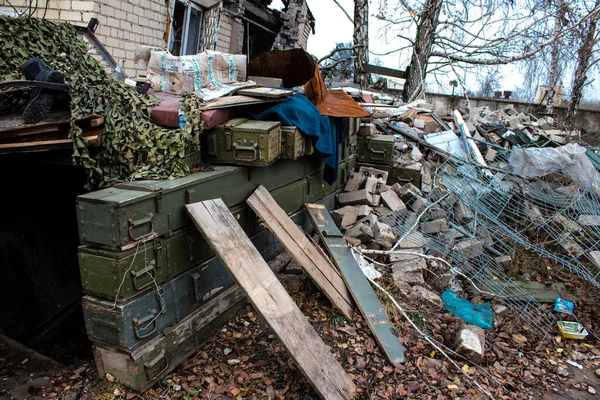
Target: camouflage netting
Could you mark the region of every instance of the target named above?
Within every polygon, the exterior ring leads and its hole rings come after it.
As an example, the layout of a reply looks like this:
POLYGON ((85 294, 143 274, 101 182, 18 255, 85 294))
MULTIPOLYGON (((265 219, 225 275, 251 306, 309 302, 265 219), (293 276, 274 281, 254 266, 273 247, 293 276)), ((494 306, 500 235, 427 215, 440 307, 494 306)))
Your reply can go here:
POLYGON ((141 179, 171 179, 182 176, 190 171, 185 158, 197 151, 202 124, 197 111, 199 100, 193 96, 188 96, 181 107, 186 113, 186 126, 182 129, 165 129, 152 124, 150 117, 150 109, 158 100, 139 93, 108 75, 98 61, 89 52, 88 44, 77 38, 74 27, 69 24, 61 24, 39 19, 13 18, 0 15, 0 80, 22 79, 20 68, 24 62, 33 57, 40 57, 48 67, 63 72, 71 97, 71 116, 73 120, 93 114, 105 116, 105 124, 101 139, 101 146, 91 151, 87 147, 81 130, 72 121, 70 134, 74 145, 73 162, 83 167, 88 174, 89 182, 92 187, 103 187, 122 181, 141 179))

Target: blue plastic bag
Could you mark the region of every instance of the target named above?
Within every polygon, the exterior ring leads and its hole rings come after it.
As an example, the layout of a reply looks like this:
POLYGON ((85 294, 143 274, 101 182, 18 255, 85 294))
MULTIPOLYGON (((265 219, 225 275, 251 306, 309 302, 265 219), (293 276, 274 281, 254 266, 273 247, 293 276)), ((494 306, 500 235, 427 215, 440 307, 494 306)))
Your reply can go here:
POLYGON ((474 304, 465 299, 459 297, 451 290, 446 290, 441 297, 447 310, 467 323, 473 325, 486 329, 490 329, 493 325, 494 320, 493 315, 494 313, 489 302, 482 304, 474 304))
POLYGON ((554 310, 558 312, 569 314, 573 314, 574 308, 574 303, 560 297, 557 297, 556 300, 554 310))

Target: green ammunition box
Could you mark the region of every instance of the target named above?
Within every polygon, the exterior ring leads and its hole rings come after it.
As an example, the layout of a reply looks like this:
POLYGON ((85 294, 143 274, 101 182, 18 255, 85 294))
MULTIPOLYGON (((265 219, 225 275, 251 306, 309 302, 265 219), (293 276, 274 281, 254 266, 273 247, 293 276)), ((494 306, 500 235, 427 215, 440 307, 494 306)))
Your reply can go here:
POLYGON ((306 178, 307 181, 305 199, 304 203, 313 203, 327 195, 344 187, 349 175, 348 162, 344 161, 339 164, 338 175, 338 180, 331 185, 323 180, 323 172, 319 172, 314 174, 308 175, 306 178))
MULTIPOLYGON (((79 263, 82 285, 85 293, 113 301, 123 302, 143 291, 150 289, 155 283, 160 285, 175 278, 179 274, 212 257, 213 253, 210 247, 196 228, 191 226, 179 230, 169 236, 160 237, 148 242, 142 243, 134 249, 123 251, 112 251, 89 246, 80 246, 78 253, 79 263)), ((246 204, 232 207, 231 211, 245 231, 250 236, 254 234, 256 226, 256 217, 250 208, 246 204)))
POLYGON ((358 162, 363 163, 386 164, 391 164, 393 159, 394 149, 394 135, 387 135, 375 134, 368 136, 359 136, 358 141, 357 150, 358 162))
POLYGON ((167 329, 135 350, 130 352, 99 344, 93 346, 94 357, 100 376, 112 375, 121 383, 137 391, 142 392, 148 389, 168 373, 199 350, 202 345, 209 339, 232 317, 242 308, 246 301, 243 293, 239 286, 235 285, 221 293, 189 315, 178 324, 167 329))
POLYGON ((301 133, 297 127, 293 126, 282 126, 282 153, 281 158, 287 159, 296 160, 301 157, 305 154, 305 136, 301 133))
POLYGON ((127 350, 132 350, 151 338, 180 321, 219 292, 230 287, 234 284, 234 280, 225 266, 214 257, 210 262, 195 267, 172 280, 149 291, 144 292, 128 301, 121 304, 87 295, 83 297, 82 304, 87 333, 90 340, 97 343, 102 343, 115 347, 127 350))
POLYGON ((281 157, 281 146, 282 140, 280 123, 271 121, 251 121, 241 118, 237 118, 220 125, 202 134, 206 141, 206 145, 201 148, 206 148, 205 161, 212 163, 254 166, 269 166, 281 157))
MULTIPOLYGON (((158 181, 139 181, 120 184, 115 187, 101 190, 79 196, 77 200, 77 211, 79 234, 82 243, 114 250, 126 250, 134 248, 139 243, 168 234, 192 224, 185 210, 185 204, 221 197, 229 207, 244 203, 250 194, 261 184, 271 191, 300 180, 309 175, 323 170, 324 166, 320 154, 295 160, 280 160, 270 167, 253 169, 231 166, 216 166, 213 171, 195 173, 179 179, 158 181)), ((286 209, 288 213, 295 209, 286 209)))
POLYGON ((315 153, 316 152, 315 145, 316 138, 311 136, 306 135, 308 136, 305 136, 305 155, 311 155, 315 153))
MULTIPOLYGON (((145 339, 131 350, 121 348, 102 342, 94 341, 93 350, 95 360, 100 376, 112 375, 121 383, 135 390, 142 392, 148 389, 172 370, 199 350, 204 343, 230 318, 236 314, 246 302, 244 294, 236 283, 228 288, 220 291, 188 315, 180 318, 179 322, 161 330, 157 329, 153 336, 145 339)), ((258 249, 265 260, 270 261, 283 252, 284 248, 268 230, 262 230, 251 239, 254 246, 258 249)), ((105 332, 113 337, 130 334, 121 328, 117 329, 117 323, 123 325, 120 320, 110 319, 106 313, 98 316, 102 321, 112 322, 112 328, 105 332)), ((301 210, 290 217, 296 225, 304 226, 308 233, 312 232, 312 224, 305 220, 305 213, 301 210)), ((318 201, 330 208, 334 206, 335 198, 332 194, 318 201)), ((214 258, 205 264, 211 266, 222 265, 218 258, 214 258)), ((138 313, 147 312, 143 306, 139 308, 138 313)), ((145 323, 152 329, 154 322, 145 323)), ((143 329, 144 325, 139 325, 138 330, 143 329)), ((130 326, 129 330, 136 329, 130 326)), ((345 169, 345 165, 339 169, 345 169)))

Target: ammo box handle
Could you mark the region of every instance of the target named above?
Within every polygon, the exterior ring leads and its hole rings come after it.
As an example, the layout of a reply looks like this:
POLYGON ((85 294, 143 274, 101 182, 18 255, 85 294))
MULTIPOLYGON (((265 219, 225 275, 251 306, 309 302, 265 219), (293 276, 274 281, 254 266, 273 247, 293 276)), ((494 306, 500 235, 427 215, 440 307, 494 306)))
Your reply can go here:
POLYGON ((149 212, 147 216, 138 220, 130 219, 128 220, 129 224, 129 230, 128 228, 130 239, 134 241, 138 241, 143 239, 149 235, 154 232, 153 225, 153 214, 149 212), (149 232, 142 235, 136 237, 133 233, 133 229, 147 224, 149 224, 150 228, 149 232))
POLYGON ((385 156, 386 152, 385 150, 378 150, 370 149, 368 150, 372 153, 371 154, 379 155, 380 153, 381 157, 372 157, 372 160, 385 160, 385 156))
POLYGON ((131 273, 133 277, 133 285, 136 291, 140 291, 153 283, 154 278, 151 273, 155 268, 156 263, 153 259, 148 267, 146 264, 145 268, 138 271, 133 270, 131 273), (142 276, 146 274, 147 272, 152 278, 150 281, 140 286, 138 284, 138 279, 142 276))
POLYGON ((196 300, 199 301, 201 298, 202 282, 201 277, 199 273, 195 273, 191 275, 191 276, 193 287, 194 292, 196 300))
POLYGON ((137 319, 137 318, 133 320, 135 336, 139 339, 144 339, 150 336, 156 332, 158 326, 157 319, 157 313, 154 309, 153 312, 145 317, 141 319, 137 319), (139 326, 149 323, 153 325, 146 325, 145 328, 148 328, 149 326, 153 326, 153 329, 148 333, 144 335, 139 333, 139 326))
POLYGON ((251 146, 241 146, 234 142, 233 147, 233 156, 234 160, 239 161, 251 162, 256 160, 257 158, 257 148, 258 144, 255 144, 251 146), (238 157, 237 154, 238 151, 253 151, 253 158, 249 159, 248 158, 238 157))
POLYGON ((152 380, 156 379, 159 376, 168 369, 169 365, 169 361, 163 350, 158 356, 153 359, 148 361, 149 362, 144 363, 148 377, 152 380), (153 368, 162 360, 164 360, 166 366, 156 373, 152 373, 153 368))

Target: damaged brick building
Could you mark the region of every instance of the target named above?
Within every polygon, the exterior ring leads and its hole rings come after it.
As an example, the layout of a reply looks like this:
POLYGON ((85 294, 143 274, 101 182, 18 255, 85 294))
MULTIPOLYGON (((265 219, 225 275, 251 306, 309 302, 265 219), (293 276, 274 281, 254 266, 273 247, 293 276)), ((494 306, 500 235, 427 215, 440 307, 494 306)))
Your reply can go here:
POLYGON ((271 0, 148 0, 95 0, 91 1, 73 0, 48 0, 36 1, 37 7, 31 9, 28 0, 0 0, 0 14, 17 15, 13 7, 20 11, 29 13, 36 17, 79 25, 87 25, 91 18, 96 18, 99 24, 95 34, 128 75, 136 72, 134 61, 135 49, 144 45, 167 49, 174 55, 196 54, 205 50, 215 50, 229 53, 248 54, 250 60, 273 48, 289 49, 294 48, 306 49, 309 36, 314 32, 315 21, 305 0, 295 0, 283 1, 286 6, 282 11, 270 9, 271 0))

